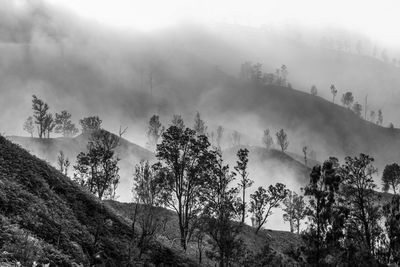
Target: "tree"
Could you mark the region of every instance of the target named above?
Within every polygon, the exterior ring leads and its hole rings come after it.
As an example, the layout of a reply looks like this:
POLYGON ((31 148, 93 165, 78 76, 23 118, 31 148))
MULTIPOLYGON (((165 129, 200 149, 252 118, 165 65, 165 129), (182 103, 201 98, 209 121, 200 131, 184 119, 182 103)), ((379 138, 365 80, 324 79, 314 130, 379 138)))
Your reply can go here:
POLYGON ((160 203, 161 189, 158 185, 155 170, 147 161, 142 160, 135 167, 133 178, 134 185, 132 190, 135 201, 133 218, 132 223, 132 230, 135 230, 135 225, 137 222, 140 228, 140 233, 138 237, 137 244, 139 251, 138 259, 140 259, 144 251, 148 249, 154 241, 156 234, 161 230, 163 218, 158 214, 157 209, 160 203))
POLYGON ((354 113, 360 117, 362 116, 362 105, 357 102, 355 104, 354 102, 353 109, 354 113))
MULTIPOLYGON (((308 250, 307 253, 309 257, 308 262, 319 265, 324 254, 328 251, 327 233, 331 230, 335 232, 332 221, 335 208, 335 202, 339 199, 337 197, 341 180, 338 174, 338 168, 339 164, 336 158, 331 157, 324 162, 322 166, 316 165, 312 170, 309 183, 304 190, 305 194, 309 199, 309 205, 307 208, 307 214, 309 221, 309 226, 307 230, 304 234, 304 238, 308 246, 308 250)), ((336 235, 336 241, 340 236, 341 235, 336 235)), ((341 228, 340 223, 336 228, 341 228)))
POLYGON ((52 114, 48 113, 49 114, 46 114, 43 125, 44 133, 43 132, 44 136, 45 136, 47 132, 47 138, 50 138, 50 134, 53 130, 55 126, 55 124, 54 119, 52 114))
POLYGON ((239 176, 240 176, 239 188, 242 192, 242 197, 241 212, 242 210, 241 223, 243 224, 245 220, 247 207, 246 200, 246 189, 250 187, 253 183, 253 181, 248 177, 249 175, 247 171, 248 161, 248 153, 249 153, 248 149, 239 149, 237 153, 237 157, 238 159, 234 168, 239 176))
POLYGON ((209 257, 216 259, 221 267, 230 266, 239 253, 241 248, 241 243, 239 238, 240 230, 240 224, 236 223, 235 220, 239 219, 241 214, 241 204, 237 197, 239 192, 238 188, 230 186, 235 179, 235 175, 229 171, 229 166, 223 164, 222 158, 220 153, 217 153, 217 159, 214 164, 213 168, 213 176, 210 182, 210 188, 205 196, 205 200, 206 204, 203 217, 205 224, 204 231, 211 237, 213 249, 209 253, 209 257))
POLYGON ((243 79, 249 81, 251 80, 252 76, 252 62, 248 61, 245 61, 247 62, 241 64, 240 75, 241 79, 243 79))
POLYGON ((382 125, 383 123, 383 115, 381 109, 379 109, 378 112, 378 119, 376 123, 378 125, 382 125))
POLYGON ((310 91, 313 96, 317 96, 318 92, 317 87, 314 85, 313 84, 310 90, 310 91))
POLYGON ((97 131, 101 129, 102 120, 97 116, 89 116, 91 117, 86 117, 80 120, 80 122, 79 122, 82 128, 81 133, 82 131, 82 134, 89 135, 93 132, 97 131))
POLYGON ((306 167, 307 165, 307 150, 308 150, 307 146, 304 146, 302 150, 304 155, 304 161, 306 167))
POLYGON ((370 111, 370 121, 373 122, 375 121, 375 114, 376 116, 375 111, 370 111))
POLYGON ((33 95, 32 103, 33 115, 35 122, 38 126, 38 134, 39 138, 41 138, 45 137, 45 130, 46 132, 45 123, 46 116, 49 108, 48 104, 44 102, 40 99, 33 95))
POLYGON ((305 204, 303 196, 298 195, 296 192, 293 192, 289 190, 287 196, 283 201, 284 206, 285 206, 283 209, 284 213, 283 217, 284 221, 289 221, 290 225, 290 231, 293 232, 296 230, 298 235, 300 232, 300 224, 302 220, 306 217, 306 204, 305 204))
POLYGON ((287 135, 283 129, 282 129, 276 133, 277 141, 277 142, 280 146, 283 153, 284 152, 287 150, 289 144, 288 140, 287 135))
POLYGON ((23 125, 23 129, 31 135, 31 137, 33 137, 34 129, 34 124, 33 117, 31 116, 29 116, 26 120, 23 125))
POLYGON ((376 187, 374 183, 373 176, 378 170, 371 163, 375 160, 369 156, 361 153, 359 157, 346 157, 345 163, 340 169, 340 175, 343 182, 343 193, 346 205, 350 212, 349 217, 349 222, 347 230, 348 235, 352 237, 353 241, 358 244, 361 251, 366 251, 368 255, 372 255, 373 251, 374 245, 380 233, 379 221, 381 217, 381 213, 377 204, 379 200, 378 194, 374 191, 376 187))
POLYGON ((69 113, 65 110, 64 110, 60 112, 62 113, 56 113, 55 116, 55 131, 56 133, 60 133, 65 137, 69 137, 73 136, 77 134, 79 130, 76 127, 74 123, 72 123, 71 118, 71 114, 69 113))
POLYGON ((262 65, 261 63, 257 63, 252 66, 251 76, 251 80, 255 83, 261 83, 262 81, 262 74, 263 76, 262 69, 262 65))
POLYGON ((161 189, 161 196, 162 204, 172 209, 177 213, 180 235, 181 246, 185 251, 194 226, 197 219, 204 207, 203 196, 209 191, 208 187, 211 168, 215 159, 215 153, 210 148, 210 143, 205 135, 197 135, 195 131, 188 128, 184 130, 172 125, 162 135, 162 139, 161 143, 157 145, 156 155, 159 161, 155 166, 158 173, 157 182, 161 189))
POLYGON ((164 128, 161 123, 158 115, 153 115, 150 119, 147 133, 148 141, 148 146, 153 149, 157 145, 158 141, 161 136, 163 131, 164 131, 164 128))
POLYGON ((387 236, 389 240, 388 253, 388 258, 387 262, 390 263, 400 265, 400 195, 394 195, 389 203, 385 204, 383 208, 383 213, 386 219, 385 224, 387 232, 387 236))
POLYGON ((386 192, 391 188, 392 189, 394 194, 397 194, 396 190, 397 190, 400 185, 400 167, 397 163, 393 163, 385 166, 382 177, 383 190, 386 192))
POLYGON ((197 112, 195 116, 194 123, 194 128, 193 128, 197 134, 198 135, 206 135, 207 133, 207 126, 206 126, 204 121, 202 120, 199 112, 197 112))
POLYGON ((218 126, 217 131, 216 141, 217 143, 218 148, 221 149, 221 144, 223 136, 224 130, 225 129, 221 126, 218 126))
POLYGON ((266 149, 269 150, 270 150, 273 145, 273 139, 270 134, 270 130, 268 129, 264 130, 263 140, 262 138, 262 140, 264 144, 266 149))
POLYGON ((233 147, 238 146, 240 146, 240 142, 241 136, 239 132, 235 130, 234 130, 231 137, 232 139, 232 145, 233 147))
POLYGON ((335 98, 337 94, 338 91, 337 90, 334 84, 331 84, 330 88, 332 96, 333 96, 332 100, 333 104, 335 102, 335 98))
POLYGON ((68 169, 70 165, 70 161, 69 160, 65 155, 63 151, 60 151, 58 156, 57 159, 58 168, 61 173, 67 176, 68 174, 68 169))
POLYGON ((185 127, 183 119, 181 115, 178 115, 174 114, 172 120, 172 126, 175 126, 179 128, 184 129, 185 127))
POLYGON ((351 104, 353 103, 354 99, 352 92, 346 92, 346 93, 342 95, 342 97, 341 101, 343 105, 349 108, 350 108, 351 104))
POLYGON ((281 202, 287 197, 288 191, 285 185, 277 182, 276 186, 270 185, 267 190, 260 186, 255 192, 255 193, 250 195, 251 200, 250 203, 250 207, 249 211, 252 213, 255 218, 256 224, 256 229, 255 233, 257 234, 258 232, 265 223, 267 219, 272 213, 272 209, 279 207, 281 202))
POLYGON ((76 164, 74 167, 74 180, 80 185, 85 188, 91 193, 96 195, 100 200, 106 197, 112 199, 114 199, 116 195, 116 191, 119 181, 119 169, 118 165, 119 159, 115 155, 115 150, 119 144, 120 138, 122 136, 117 136, 102 129, 92 132, 87 147, 88 152, 82 152, 78 154, 76 164))

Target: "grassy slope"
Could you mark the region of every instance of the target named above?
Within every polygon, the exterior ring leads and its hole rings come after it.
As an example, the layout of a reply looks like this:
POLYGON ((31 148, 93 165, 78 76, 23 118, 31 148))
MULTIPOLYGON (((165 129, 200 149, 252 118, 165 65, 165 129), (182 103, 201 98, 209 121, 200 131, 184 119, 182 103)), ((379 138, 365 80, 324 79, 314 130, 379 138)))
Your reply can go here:
POLYGON ((289 144, 289 151, 294 151, 297 146, 299 151, 302 143, 316 148, 318 161, 329 155, 343 156, 357 154, 361 152, 369 154, 376 158, 379 164, 395 161, 400 157, 400 152, 396 147, 400 146, 400 130, 384 128, 363 120, 346 108, 332 103, 322 98, 291 89, 277 86, 259 86, 234 80, 224 86, 231 89, 223 91, 212 97, 220 100, 213 105, 226 107, 225 112, 240 111, 260 115, 260 127, 267 128, 277 124, 280 128, 288 129, 289 144))
MULTIPOLYGON (((45 256, 58 266, 69 266, 73 262, 86 264, 93 263, 95 254, 100 252, 107 266, 123 266, 127 259, 128 244, 131 233, 130 227, 126 220, 115 213, 91 195, 81 190, 69 179, 43 161, 33 156, 23 149, 0 136, 0 205, 1 227, 6 228, 12 225, 38 239, 47 252, 45 256), (98 237, 95 245, 96 233, 98 237)), ((154 261, 164 261, 166 265, 172 266, 183 265, 191 265, 190 262, 174 254, 171 250, 162 247, 149 253, 154 261)), ((0 246, 4 245, 5 239, 1 239, 0 246)), ((32 255, 34 259, 42 254, 32 255)))
MULTIPOLYGON (((295 260, 285 254, 292 248, 298 248, 304 245, 299 235, 284 231, 276 231, 264 229, 259 232, 256 236, 253 228, 247 225, 246 224, 242 231, 241 237, 246 245, 247 248, 254 253, 259 253, 266 243, 269 243, 270 247, 281 257, 286 265, 284 266, 290 266, 295 265, 295 260)), ((172 249, 178 249, 180 248, 178 240, 179 235, 178 220, 175 212, 160 208, 157 213, 160 217, 162 216, 168 218, 165 230, 162 231, 158 237, 158 240, 172 249)), ((118 213, 125 218, 131 218, 133 213, 135 204, 131 203, 122 203, 114 201, 107 201, 107 204, 118 213)), ((189 242, 187 254, 192 260, 196 260, 198 256, 197 244, 193 242, 189 242)), ((215 266, 214 262, 208 259, 205 259, 204 264, 210 266, 215 266)), ((211 249, 210 244, 206 244, 204 251, 211 249)))

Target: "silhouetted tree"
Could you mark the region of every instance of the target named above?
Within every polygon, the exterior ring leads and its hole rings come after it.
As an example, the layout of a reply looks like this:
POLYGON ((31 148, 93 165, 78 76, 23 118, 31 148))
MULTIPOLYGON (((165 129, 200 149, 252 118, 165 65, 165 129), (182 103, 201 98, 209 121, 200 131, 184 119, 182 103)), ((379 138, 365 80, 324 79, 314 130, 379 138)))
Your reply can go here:
POLYGON ((288 192, 287 196, 283 201, 283 203, 285 207, 283 209, 284 213, 283 217, 284 221, 289 221, 290 225, 290 231, 293 232, 296 230, 298 235, 300 232, 300 226, 301 222, 306 216, 306 204, 305 204, 303 196, 300 196, 295 192, 288 190, 288 192))
POLYGON ((353 106, 353 109, 354 113, 360 117, 362 116, 362 105, 357 102, 355 102, 353 106))
POLYGON ((389 242, 387 256, 387 262, 393 264, 400 264, 400 195, 394 195, 389 203, 385 204, 383 208, 383 213, 386 219, 385 224, 387 235, 389 242))
POLYGON ((337 90, 334 84, 331 84, 330 88, 332 96, 333 96, 332 101, 334 104, 335 102, 335 98, 337 94, 338 91, 337 90))
POLYGON ((247 170, 248 162, 248 156, 249 152, 247 148, 243 149, 239 149, 237 153, 237 157, 238 159, 234 168, 239 176, 240 176, 239 188, 242 192, 241 215, 241 223, 243 224, 245 220, 247 207, 246 200, 246 189, 250 187, 253 183, 253 181, 249 178, 249 174, 247 170))
MULTIPOLYGON (((322 167, 318 165, 313 168, 310 177, 310 182, 304 189, 305 194, 309 199, 309 205, 307 208, 307 214, 309 221, 309 226, 303 237, 305 239, 307 246, 308 262, 317 266, 323 262, 321 261, 328 249, 327 237, 327 233, 330 229, 334 230, 332 227, 332 219, 335 202, 336 201, 340 183, 340 177, 338 174, 338 160, 335 158, 330 158, 329 160, 325 161, 322 167)), ((336 239, 340 237, 339 235, 336 239)))
POLYGON ((263 144, 264 144, 266 149, 269 150, 270 150, 273 145, 273 139, 271 135, 270 136, 270 131, 271 130, 268 129, 264 130, 263 140, 262 138, 263 144))
POLYGON ((288 140, 287 135, 283 129, 282 129, 276 133, 277 141, 278 144, 280 145, 282 152, 285 152, 288 147, 289 143, 288 140))
POLYGON ((354 99, 352 92, 346 92, 346 93, 342 95, 342 97, 341 101, 343 105, 349 108, 350 108, 351 104, 353 103, 354 99))
POLYGON ((195 116, 194 123, 194 129, 197 135, 206 135, 207 133, 207 126, 206 126, 204 121, 202 120, 199 112, 197 112, 195 116))
POLYGON ((65 155, 63 151, 61 150, 57 158, 57 162, 59 171, 65 175, 68 175, 68 169, 70 165, 71 162, 69 160, 65 155))
POLYGON ((317 96, 318 92, 317 87, 314 85, 313 84, 310 90, 310 91, 313 96, 317 96))
POLYGON ((343 193, 346 206, 350 210, 349 221, 347 229, 348 236, 351 236, 353 240, 358 246, 360 251, 366 251, 368 255, 373 255, 374 245, 381 232, 379 221, 382 214, 377 204, 379 200, 378 194, 374 191, 376 187, 374 183, 373 176, 378 170, 372 165, 374 159, 369 156, 361 153, 359 157, 346 157, 346 162, 340 169, 340 175, 344 185, 343 188, 343 193))
POLYGON ((148 141, 148 145, 152 150, 157 145, 158 141, 161 136, 163 131, 164 131, 164 128, 161 123, 158 115, 153 115, 150 119, 147 133, 148 141))
POLYGON ((400 167, 397 163, 393 163, 385 166, 382 177, 383 190, 386 192, 391 188, 392 189, 394 194, 397 194, 396 190, 400 185, 400 167))
POLYGON ((178 115, 174 114, 171 123, 172 121, 172 126, 175 126, 179 128, 184 129, 185 127, 183 119, 181 115, 178 115))
POLYGON ((205 231, 211 238, 212 250, 208 251, 208 256, 213 259, 215 259, 219 262, 219 266, 231 266, 242 248, 242 244, 239 236, 241 225, 234 221, 240 218, 241 212, 241 204, 237 197, 239 190, 231 185, 235 178, 235 175, 229 171, 229 165, 224 165, 220 154, 219 152, 213 167, 212 177, 209 191, 205 194, 205 200, 206 204, 203 217, 205 222, 205 231))
POLYGON ((188 128, 184 130, 172 125, 162 135, 162 139, 161 143, 157 145, 156 155, 159 161, 155 166, 158 173, 157 182, 161 189, 161 196, 162 204, 176 211, 178 218, 181 246, 186 251, 188 241, 192 232, 196 219, 200 214, 204 207, 204 203, 201 198, 209 191, 208 185, 210 175, 210 169, 215 159, 215 153, 210 148, 210 143, 205 135, 197 135, 195 131, 188 128))
POLYGON ((32 103, 33 115, 35 122, 38 126, 38 134, 39 138, 41 138, 45 137, 46 130, 45 126, 45 122, 48 109, 49 109, 48 104, 44 102, 40 99, 33 95, 32 103))
POLYGON ((61 133, 64 137, 68 137, 73 136, 77 134, 79 130, 76 127, 74 123, 72 123, 71 118, 71 114, 65 110, 60 113, 61 114, 57 113, 55 115, 55 132, 57 133, 61 133))
POLYGON ((256 229, 255 233, 257 234, 261 227, 265 224, 267 219, 272 213, 272 209, 279 207, 281 202, 287 197, 288 191, 285 185, 277 182, 276 186, 270 185, 267 190, 260 186, 255 192, 255 193, 250 195, 251 200, 250 203, 250 207, 249 211, 254 215, 256 223, 256 229))
POLYGON ((101 129, 102 120, 97 116, 89 116, 91 117, 86 117, 80 120, 80 122, 79 122, 82 128, 81 132, 86 135, 89 134, 90 134, 95 131, 97 131, 101 129))
POLYGON ((33 117, 31 116, 29 116, 26 120, 23 125, 23 130, 24 130, 29 133, 31 137, 33 137, 34 131, 34 124, 33 117))
POLYGON ((96 195, 99 199, 103 199, 103 197, 114 199, 119 180, 119 170, 118 163, 119 159, 115 155, 115 150, 119 143, 120 137, 101 129, 96 131, 92 132, 87 147, 88 152, 82 152, 78 154, 76 164, 74 167, 75 172, 74 175, 74 180, 80 185, 85 188, 90 192, 96 195))

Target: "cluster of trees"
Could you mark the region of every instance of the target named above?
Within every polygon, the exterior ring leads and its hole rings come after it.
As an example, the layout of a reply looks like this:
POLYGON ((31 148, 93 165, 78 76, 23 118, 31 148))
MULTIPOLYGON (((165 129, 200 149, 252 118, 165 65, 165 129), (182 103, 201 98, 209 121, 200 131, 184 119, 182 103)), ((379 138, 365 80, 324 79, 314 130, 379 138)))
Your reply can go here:
POLYGON ((259 84, 271 84, 281 86, 286 86, 291 87, 289 83, 287 82, 288 72, 286 65, 283 65, 275 70, 275 73, 264 73, 262 69, 262 63, 252 63, 251 61, 247 61, 241 65, 240 72, 240 78, 244 80, 250 81, 259 84))
POLYGON ((50 135, 53 131, 60 134, 65 137, 70 137, 75 135, 79 132, 75 125, 71 120, 71 114, 64 110, 59 113, 55 113, 55 115, 49 112, 49 105, 41 99, 34 95, 32 97, 32 105, 33 115, 27 118, 23 125, 23 129, 27 132, 33 137, 35 132, 35 125, 37 132, 39 138, 50 138, 50 135))

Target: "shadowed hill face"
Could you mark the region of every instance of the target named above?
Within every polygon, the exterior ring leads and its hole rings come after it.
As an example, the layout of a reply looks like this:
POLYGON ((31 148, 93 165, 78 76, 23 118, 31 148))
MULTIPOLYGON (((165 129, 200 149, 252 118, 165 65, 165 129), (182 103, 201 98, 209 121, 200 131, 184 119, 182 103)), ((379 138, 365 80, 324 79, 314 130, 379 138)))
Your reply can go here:
MULTIPOLYGON (((45 160, 54 166, 57 166, 57 158, 60 151, 62 150, 72 163, 69 169, 69 177, 73 176, 73 166, 75 163, 77 155, 81 152, 85 152, 87 148, 88 137, 84 135, 80 135, 74 138, 53 138, 47 139, 31 138, 12 136, 7 138, 20 145, 35 155, 45 160)), ((120 184, 117 193, 122 201, 131 201, 132 177, 134 166, 142 160, 150 160, 154 159, 154 154, 151 152, 135 144, 130 142, 125 139, 121 139, 120 144, 116 150, 116 156, 121 159, 118 164, 120 168, 120 184)))
MULTIPOLYGON (((46 258, 51 261, 51 265, 58 266, 71 266, 72 262, 81 263, 88 265, 94 263, 96 254, 100 253, 103 262, 108 266, 122 266, 126 264, 129 240, 132 233, 128 223, 91 195, 83 191, 69 179, 41 160, 31 155, 26 151, 8 141, 0 135, 0 227, 9 231, 11 222, 16 227, 22 229, 29 235, 39 240, 40 251, 32 256, 36 260, 46 258)), ((169 252, 170 259, 165 258, 167 264, 181 264, 178 257, 169 252)), ((1 241, 6 242, 7 238, 1 241)))

